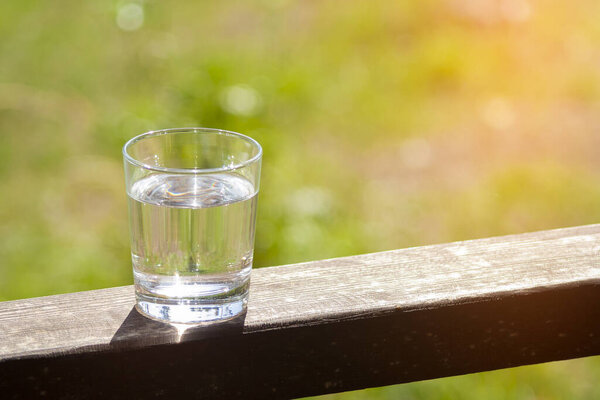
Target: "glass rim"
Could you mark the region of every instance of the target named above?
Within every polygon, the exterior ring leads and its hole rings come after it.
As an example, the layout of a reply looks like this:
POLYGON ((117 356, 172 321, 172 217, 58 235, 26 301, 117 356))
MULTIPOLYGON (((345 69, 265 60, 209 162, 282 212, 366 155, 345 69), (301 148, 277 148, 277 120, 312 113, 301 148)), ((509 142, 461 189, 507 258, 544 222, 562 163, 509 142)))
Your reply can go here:
POLYGON ((254 139, 248 136, 235 132, 221 129, 198 127, 188 127, 186 128, 172 128, 149 131, 136 136, 128 140, 123 147, 122 151, 124 159, 128 162, 136 166, 149 170, 160 172, 169 172, 199 174, 206 173, 224 172, 236 170, 243 168, 257 161, 262 157, 263 151, 261 145, 254 139), (211 133, 228 136, 233 136, 243 140, 258 148, 258 153, 251 158, 241 163, 215 168, 173 168, 156 166, 148 164, 136 159, 128 153, 128 149, 134 144, 146 138, 163 135, 177 133, 211 133))

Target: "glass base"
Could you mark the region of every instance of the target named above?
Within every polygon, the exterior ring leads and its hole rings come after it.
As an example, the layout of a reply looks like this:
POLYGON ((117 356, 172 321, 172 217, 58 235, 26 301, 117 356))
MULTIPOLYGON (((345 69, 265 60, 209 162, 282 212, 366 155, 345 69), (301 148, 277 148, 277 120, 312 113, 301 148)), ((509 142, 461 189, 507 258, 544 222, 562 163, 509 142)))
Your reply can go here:
POLYGON ((169 299, 152 297, 144 294, 136 293, 137 301, 136 308, 142 314, 152 319, 170 323, 191 324, 218 321, 224 321, 232 319, 246 310, 248 293, 228 299, 210 300, 169 299))

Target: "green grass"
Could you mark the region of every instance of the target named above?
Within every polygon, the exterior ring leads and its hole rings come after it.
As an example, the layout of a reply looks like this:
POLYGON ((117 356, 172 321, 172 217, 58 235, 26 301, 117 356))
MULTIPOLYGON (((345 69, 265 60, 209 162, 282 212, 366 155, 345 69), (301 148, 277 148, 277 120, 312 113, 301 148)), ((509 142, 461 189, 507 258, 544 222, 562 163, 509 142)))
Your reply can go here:
POLYGON ((318 396, 320 400, 385 400, 389 399, 402 400, 432 399, 449 400, 459 399, 464 400, 477 400, 481 399, 498 400, 510 399, 521 400, 529 400, 540 399, 548 400, 573 399, 595 399, 600 397, 600 389, 596 383, 596 378, 600 370, 600 366, 595 358, 537 365, 435 380, 330 395, 318 396))
MULTIPOLYGON (((574 4, 548 1, 491 3, 453 1, 295 2, 290 0, 237 2, 91 2, 63 1, 59 7, 46 1, 2 1, 0 11, 0 301, 127 284, 131 279, 121 147, 128 138, 150 129, 187 126, 217 127, 247 133, 262 142, 265 152, 258 218, 255 263, 258 267, 473 238, 599 222, 600 213, 600 165, 597 159, 600 93, 600 71, 595 66, 600 55, 600 2, 576 0, 574 4)), ((348 399, 508 398, 525 399, 586 399, 600 397, 594 384, 600 363, 594 358, 334 395, 348 399)))

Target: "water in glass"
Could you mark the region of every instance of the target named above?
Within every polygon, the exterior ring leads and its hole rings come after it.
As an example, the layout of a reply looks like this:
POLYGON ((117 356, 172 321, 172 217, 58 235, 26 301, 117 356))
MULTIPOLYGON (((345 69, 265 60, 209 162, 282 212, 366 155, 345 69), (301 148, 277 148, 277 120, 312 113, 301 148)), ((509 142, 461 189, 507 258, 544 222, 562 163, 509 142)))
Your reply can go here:
POLYGON ((239 314, 246 305, 252 264, 257 192, 250 181, 235 173, 220 174, 152 174, 134 183, 128 193, 132 242, 132 255, 138 307, 145 313, 158 319, 182 322, 221 320, 239 314))

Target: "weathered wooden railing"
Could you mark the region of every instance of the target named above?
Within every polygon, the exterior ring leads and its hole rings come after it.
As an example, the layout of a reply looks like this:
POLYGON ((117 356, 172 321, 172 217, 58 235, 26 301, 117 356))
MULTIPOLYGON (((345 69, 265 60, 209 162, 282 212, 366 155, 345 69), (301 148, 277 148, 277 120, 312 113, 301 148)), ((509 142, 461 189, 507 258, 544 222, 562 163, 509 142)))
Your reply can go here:
POLYGON ((413 381, 521 365, 600 354, 600 224, 572 228, 400 250, 254 270, 248 315, 230 323, 178 331, 173 327, 143 318, 133 309, 134 299, 131 286, 0 303, 0 392, 3 398, 181 398, 290 398, 413 381))

